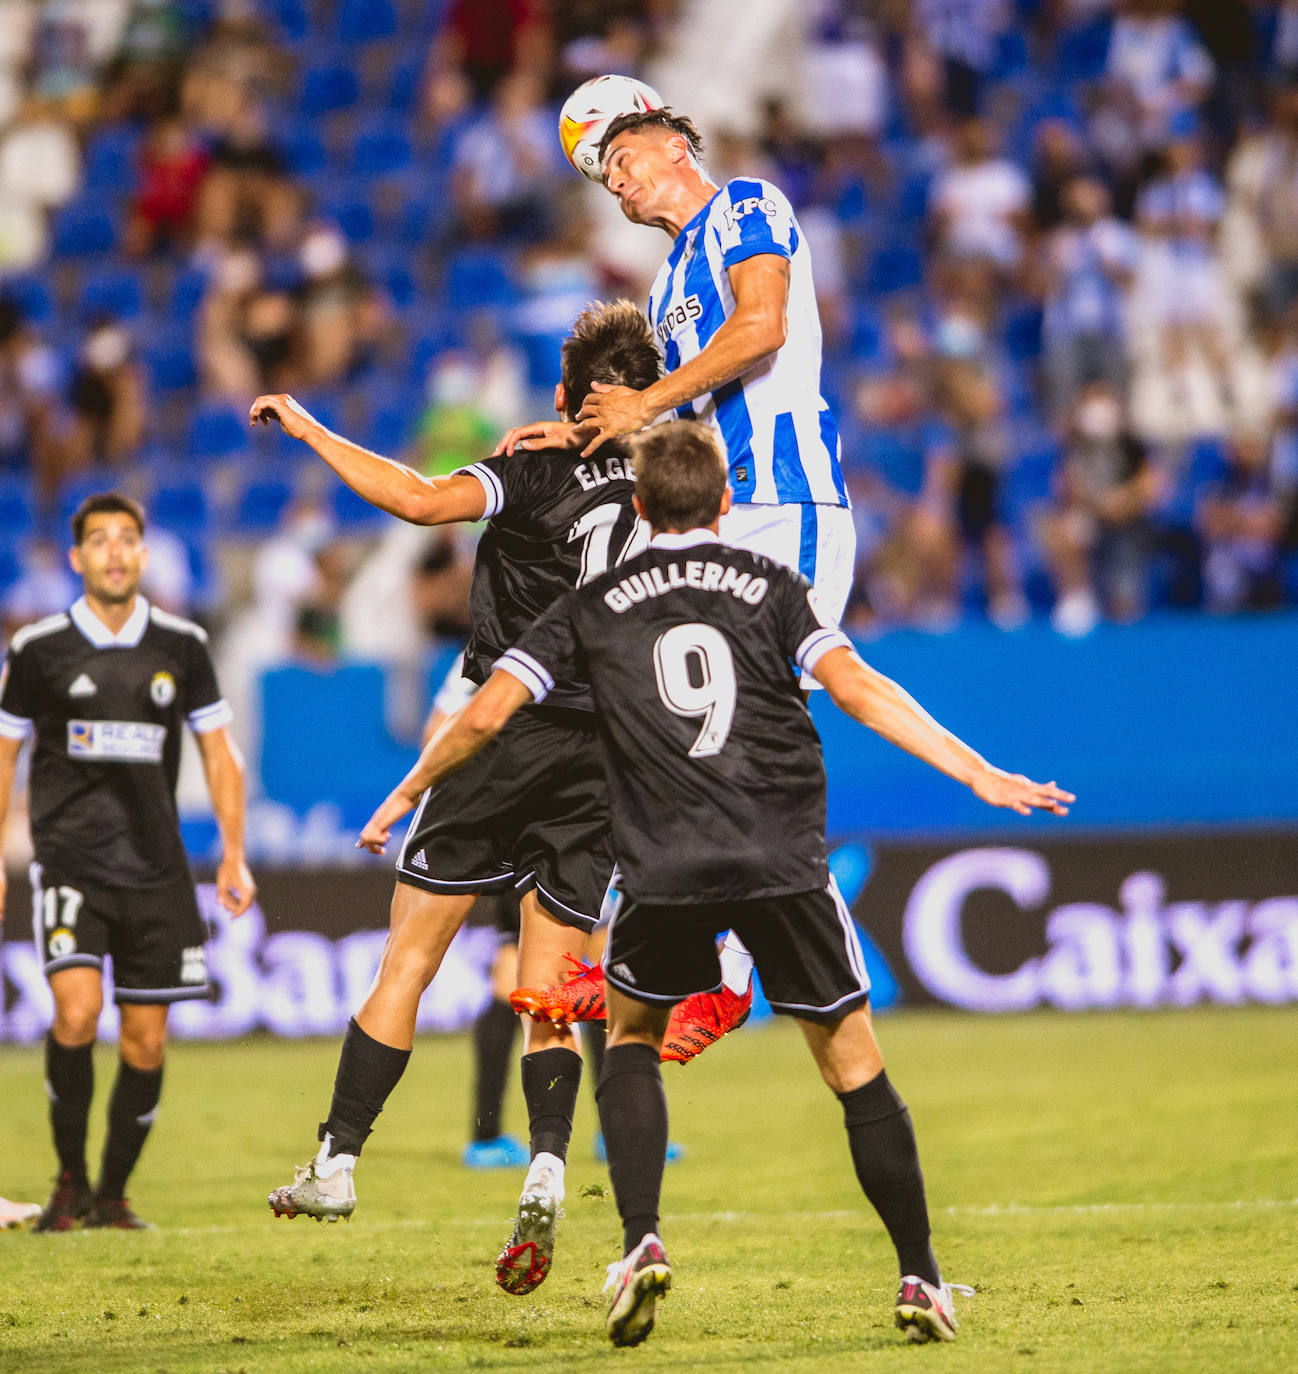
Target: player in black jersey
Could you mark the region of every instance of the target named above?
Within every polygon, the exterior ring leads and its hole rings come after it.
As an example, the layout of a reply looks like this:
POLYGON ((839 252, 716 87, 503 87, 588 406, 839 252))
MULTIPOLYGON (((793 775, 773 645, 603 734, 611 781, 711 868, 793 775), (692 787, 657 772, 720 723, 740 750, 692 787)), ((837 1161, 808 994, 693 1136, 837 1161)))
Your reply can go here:
POLYGON ((552 683, 577 673, 591 681, 609 780, 614 843, 624 881, 604 958, 610 1026, 598 1100, 624 1236, 624 1259, 610 1270, 609 1336, 616 1345, 637 1345, 652 1329, 656 1298, 670 1286, 671 1270, 657 1233, 667 1115, 658 1054, 672 1004, 722 981, 714 935, 733 927, 752 950, 772 1007, 798 1019, 824 1079, 841 1099, 857 1178, 895 1241, 902 1277, 895 1318, 913 1340, 953 1338, 952 1286, 943 1283, 931 1246, 923 1182, 908 1112, 887 1078, 868 1014, 868 980, 854 927, 828 871, 825 841, 825 780, 819 742, 791 666, 815 675, 841 709, 995 804, 1026 814, 1034 807, 1063 815, 1071 794, 995 768, 933 721, 903 690, 860 660, 803 577, 771 560, 719 542, 716 522, 729 504, 725 461, 710 432, 692 421, 660 426, 636 442, 637 506, 655 531, 648 550, 562 598, 500 659, 490 680, 427 746, 419 762, 362 830, 361 843, 378 850, 419 794, 486 745, 520 707, 545 700, 552 683))
MULTIPOLYGON (((354 1211, 353 1167, 376 1118, 411 1054, 418 1001, 478 893, 515 889, 523 891, 519 967, 524 982, 557 982, 595 924, 612 867, 606 791, 587 685, 573 676, 560 682, 545 705, 522 713, 473 767, 423 796, 400 850, 388 939, 373 988, 349 1025, 318 1156, 268 1199, 278 1216, 303 1213, 330 1220, 354 1211)), ((593 461, 562 450, 493 457, 432 480, 330 433, 285 395, 258 397, 251 410, 252 421, 277 419, 288 433, 307 442, 359 495, 393 515, 424 525, 487 518, 474 566, 464 674, 476 684, 485 681, 495 660, 560 596, 594 577, 642 545, 648 534, 632 510, 632 473, 622 446, 609 446, 593 461)), ((550 1263, 573 1112, 583 1064, 572 1028, 527 1021, 521 1077, 529 1116, 531 1160, 514 1234, 497 1263, 497 1282, 510 1293, 528 1293, 544 1279, 550 1263)), ((564 347, 555 407, 573 412, 596 380, 657 377, 661 365, 646 319, 636 308, 624 302, 583 311, 564 347)))
POLYGON ((183 728, 188 724, 198 743, 224 850, 217 875, 218 900, 237 917, 248 908, 256 891, 244 859, 243 764, 226 728, 232 716, 221 696, 202 628, 152 606, 137 591, 146 560, 143 511, 116 492, 87 497, 73 518, 72 567, 83 579, 84 595, 67 611, 29 625, 14 635, 0 678, 0 828, 7 809, 21 744, 34 734, 30 784, 35 933, 54 1000, 54 1021, 46 1040, 46 1072, 60 1179, 35 1229, 61 1231, 78 1224, 134 1229, 143 1225, 124 1199, 125 1185, 143 1146, 160 1096, 168 1004, 210 994, 203 946, 206 936, 180 835, 175 795, 183 728), (102 963, 108 953, 113 959, 114 999, 120 1006, 120 1064, 109 1108, 109 1128, 98 1186, 89 1186, 85 1155, 86 1126, 93 1089, 92 1050, 103 1000, 102 963))

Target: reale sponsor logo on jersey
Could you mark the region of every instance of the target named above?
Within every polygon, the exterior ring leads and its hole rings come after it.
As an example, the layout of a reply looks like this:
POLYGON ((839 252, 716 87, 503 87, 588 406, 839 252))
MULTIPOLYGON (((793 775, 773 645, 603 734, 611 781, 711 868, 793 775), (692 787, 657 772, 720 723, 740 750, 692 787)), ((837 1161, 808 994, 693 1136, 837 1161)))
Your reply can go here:
POLYGON ((166 727, 152 723, 123 721, 89 721, 69 720, 68 725, 68 755, 73 758, 128 762, 160 763, 167 731, 166 727))

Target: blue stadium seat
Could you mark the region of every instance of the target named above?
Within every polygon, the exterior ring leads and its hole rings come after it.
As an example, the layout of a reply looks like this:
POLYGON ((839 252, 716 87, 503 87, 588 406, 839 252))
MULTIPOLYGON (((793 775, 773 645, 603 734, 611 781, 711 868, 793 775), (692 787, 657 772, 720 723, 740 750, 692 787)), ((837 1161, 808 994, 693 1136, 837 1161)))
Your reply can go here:
POLYGON ((277 140, 279 149, 293 173, 304 178, 321 173, 328 166, 328 157, 326 148, 316 129, 310 121, 300 121, 280 134, 277 140))
POLYGON ((36 500, 30 475, 23 473, 0 473, 0 547, 10 548, 36 531, 36 500))
POLYGON ((419 412, 404 405, 394 405, 380 408, 375 413, 368 430, 368 445, 375 451, 388 457, 400 452, 412 436, 419 419, 419 412))
POLYGON ((342 0, 338 7, 337 36, 340 42, 347 45, 364 44, 391 37, 397 32, 398 18, 395 6, 388 0, 342 0))
POLYGON ((353 531, 372 528, 389 518, 342 483, 336 483, 330 491, 330 510, 340 529, 344 531, 353 531))
POLYGON ((203 532, 210 527, 211 513, 207 494, 200 480, 175 479, 160 483, 154 490, 150 503, 150 517, 158 526, 182 536, 203 532))
POLYGON ((137 180, 137 153, 140 141, 140 133, 137 127, 127 124, 100 127, 91 137, 84 156, 83 185, 85 191, 123 193, 134 190, 137 180))
POLYGON ((107 252, 116 244, 117 232, 113 217, 100 201, 72 201, 57 212, 54 220, 52 239, 52 257, 78 257, 107 252))
POLYGON ((226 458, 241 451, 249 445, 249 427, 245 416, 232 406, 218 403, 201 405, 193 414, 188 432, 186 447, 189 457, 195 459, 226 458))
POLYGON ((386 107, 394 113, 408 115, 414 112, 419 103, 422 78, 427 58, 426 51, 420 46, 400 56, 392 65, 386 95, 386 107))
POLYGON ((55 300, 48 280, 44 275, 13 276, 0 282, 0 298, 8 298, 18 305, 27 319, 33 323, 44 324, 51 322, 56 316, 55 300))
POLYGON ((304 0, 262 0, 262 9, 269 12, 269 16, 279 34, 288 41, 293 42, 306 38, 310 32, 311 20, 304 0))
POLYGON ((389 176, 413 167, 415 156, 409 133, 402 124, 389 118, 368 121, 358 132, 351 154, 351 167, 354 175, 367 179, 389 176))
POLYGON ((208 281, 207 273, 199 268, 184 268, 176 272, 172 280, 167 306, 167 312, 173 320, 191 326, 207 289, 208 281))
POLYGON ((922 284, 924 277, 924 261, 920 247, 912 241, 898 241, 883 245, 872 257, 865 287, 872 295, 884 295, 894 292, 914 289, 922 284))
POLYGON ((138 318, 143 309, 141 284, 138 275, 131 270, 111 267, 87 270, 83 280, 77 311, 82 319, 90 319, 97 315, 105 315, 130 320, 138 318))
POLYGON ((0 540, 0 593, 4 593, 19 580, 22 571, 18 556, 18 551, 16 545, 8 541, 0 540))
POLYGON ((375 218, 373 209, 367 198, 355 191, 342 191, 323 199, 319 207, 321 217, 332 220, 351 244, 366 243, 373 238, 375 230, 375 218))
POLYGON ((144 341, 142 350, 154 392, 163 392, 181 390, 194 386, 199 380, 193 351, 192 326, 179 324, 144 341))
POLYGON ((64 479, 59 488, 56 503, 56 536, 62 538, 68 530, 72 515, 88 496, 111 489, 115 483, 113 475, 100 471, 64 479))
POLYGON ((289 481, 274 477, 256 479, 248 483, 236 500, 230 523, 231 532, 238 535, 256 535, 269 533, 277 527, 284 511, 293 499, 295 489, 289 481))
POLYGON ((510 260, 504 252, 486 247, 464 249, 454 255, 448 263, 446 281, 446 303, 452 313, 508 305, 514 301, 517 293, 512 277, 510 260))
POLYGON ((296 107, 302 115, 317 115, 347 109, 355 105, 359 97, 359 82, 355 69, 340 62, 331 62, 324 65, 310 66, 305 70, 295 102, 296 107))

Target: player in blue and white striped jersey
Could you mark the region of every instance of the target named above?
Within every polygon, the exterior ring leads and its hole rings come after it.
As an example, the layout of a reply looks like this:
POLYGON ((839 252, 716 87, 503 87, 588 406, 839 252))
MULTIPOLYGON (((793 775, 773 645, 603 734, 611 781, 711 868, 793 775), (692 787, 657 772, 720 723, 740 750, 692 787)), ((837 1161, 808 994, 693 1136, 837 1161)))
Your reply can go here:
MULTIPOLYGON (((633 432, 667 414, 699 419, 714 427, 727 453, 734 503, 721 528, 726 541, 796 568, 811 580, 830 615, 841 616, 851 586, 856 537, 842 473, 837 425, 820 391, 822 341, 807 243, 786 197, 771 182, 740 177, 719 188, 700 163, 702 143, 691 121, 664 109, 618 117, 611 122, 601 144, 606 185, 631 221, 656 226, 673 237, 673 246, 652 288, 648 312, 668 373, 643 391, 597 385, 581 412, 578 434, 588 453, 607 440, 633 432)), ((547 443, 562 442, 559 426, 546 423, 510 432, 508 443, 543 434, 547 443)))

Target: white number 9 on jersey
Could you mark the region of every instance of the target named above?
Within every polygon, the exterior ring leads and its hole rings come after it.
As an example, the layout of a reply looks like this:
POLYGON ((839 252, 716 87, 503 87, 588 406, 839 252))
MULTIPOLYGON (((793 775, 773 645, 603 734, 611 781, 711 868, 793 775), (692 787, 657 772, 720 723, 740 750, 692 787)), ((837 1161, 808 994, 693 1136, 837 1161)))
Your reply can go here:
POLYGON ((675 626, 662 634, 654 644, 654 665, 659 695, 665 706, 677 716, 703 719, 700 732, 688 752, 691 758, 712 757, 721 752, 729 735, 736 709, 737 683, 731 649, 724 635, 712 626, 700 623, 688 623, 675 626))

